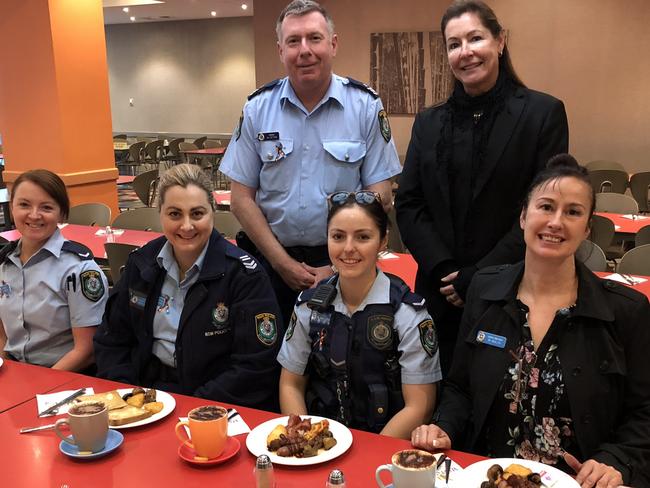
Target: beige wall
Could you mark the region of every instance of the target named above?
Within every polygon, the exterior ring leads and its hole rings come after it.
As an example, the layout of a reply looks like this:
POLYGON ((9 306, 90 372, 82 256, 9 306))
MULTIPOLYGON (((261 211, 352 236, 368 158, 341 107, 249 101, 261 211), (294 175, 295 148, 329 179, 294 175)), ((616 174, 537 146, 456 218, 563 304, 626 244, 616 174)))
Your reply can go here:
MULTIPOLYGON (((630 172, 650 171, 650 63, 646 60, 650 49, 650 30, 646 27, 650 14, 650 1, 640 0, 488 0, 511 36, 511 49, 514 65, 528 87, 549 93, 563 100, 566 106, 570 125, 570 151, 582 162, 597 159, 616 159, 622 162, 630 172)), ((369 33, 376 32, 433 30, 439 28, 439 19, 449 2, 438 0, 358 0, 352 3, 344 0, 322 1, 334 18, 340 42, 335 67, 336 72, 365 81, 369 80, 369 33)), ((256 81, 258 85, 284 74, 278 59, 275 41, 274 22, 287 0, 265 0, 256 4, 254 20, 256 81)), ((406 153, 413 117, 393 116, 391 122, 399 153, 406 153)))
POLYGON ((237 122, 247 95, 255 88, 252 17, 205 20, 106 25, 106 36, 113 128, 114 132, 208 134, 231 133, 237 122), (129 105, 129 97, 134 99, 133 107, 129 105))

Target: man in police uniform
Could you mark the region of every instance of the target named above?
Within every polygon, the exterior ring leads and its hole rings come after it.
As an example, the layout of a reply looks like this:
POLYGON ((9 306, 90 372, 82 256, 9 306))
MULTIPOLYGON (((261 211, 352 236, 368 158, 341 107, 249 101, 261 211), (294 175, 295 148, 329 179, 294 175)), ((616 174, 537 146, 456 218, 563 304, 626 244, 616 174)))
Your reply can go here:
POLYGON ((220 168, 232 181, 231 208, 259 252, 258 256, 268 270, 285 320, 289 318, 299 290, 311 287, 331 274, 326 244, 326 196, 338 190, 354 191, 364 188, 380 193, 387 211, 392 203, 390 178, 401 171, 387 116, 376 93, 362 83, 335 75, 331 68, 338 44, 331 17, 319 4, 310 0, 294 0, 281 13, 276 25, 279 54, 288 76, 265 85, 249 97, 220 168))

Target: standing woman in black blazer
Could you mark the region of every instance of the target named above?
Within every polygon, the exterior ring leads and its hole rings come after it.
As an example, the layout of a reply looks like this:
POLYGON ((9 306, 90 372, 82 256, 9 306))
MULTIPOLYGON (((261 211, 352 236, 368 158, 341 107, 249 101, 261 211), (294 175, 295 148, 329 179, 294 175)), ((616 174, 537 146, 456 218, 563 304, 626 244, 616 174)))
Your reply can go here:
POLYGON ((449 367, 466 292, 474 272, 488 265, 517 262, 523 258, 524 244, 517 220, 521 202, 534 176, 551 156, 568 151, 568 125, 563 103, 556 98, 526 88, 514 71, 506 44, 504 31, 490 7, 477 0, 460 0, 453 3, 444 14, 441 22, 449 63, 456 80, 453 92, 447 102, 427 109, 416 116, 396 199, 397 219, 402 238, 418 263, 415 291, 427 299, 429 311, 438 329, 441 365, 445 373, 449 367))

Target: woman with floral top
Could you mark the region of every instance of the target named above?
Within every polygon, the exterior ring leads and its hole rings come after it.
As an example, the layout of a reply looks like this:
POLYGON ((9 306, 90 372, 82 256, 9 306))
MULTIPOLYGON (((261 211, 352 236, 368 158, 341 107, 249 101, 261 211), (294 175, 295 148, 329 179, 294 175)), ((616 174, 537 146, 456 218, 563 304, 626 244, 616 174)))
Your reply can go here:
POLYGON ((616 282, 600 279, 574 258, 578 246, 588 236, 595 198, 586 171, 568 154, 553 157, 545 170, 535 178, 519 216, 526 244, 525 260, 517 265, 488 268, 479 272, 471 284, 451 370, 433 424, 420 426, 412 432, 412 443, 419 448, 436 449, 461 448, 492 457, 514 457, 542 462, 574 474, 582 488, 612 488, 624 485, 650 487, 650 306, 646 297, 616 282))

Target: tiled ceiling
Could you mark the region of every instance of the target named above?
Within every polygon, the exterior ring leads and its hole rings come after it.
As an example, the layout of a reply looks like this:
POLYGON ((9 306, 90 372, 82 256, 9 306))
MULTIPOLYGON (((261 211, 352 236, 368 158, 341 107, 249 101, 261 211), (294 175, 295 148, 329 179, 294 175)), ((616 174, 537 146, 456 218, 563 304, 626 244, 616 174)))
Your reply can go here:
POLYGON ((131 23, 130 17, 134 16, 137 22, 153 22, 196 19, 206 19, 213 18, 210 12, 215 11, 218 17, 237 17, 253 15, 253 0, 247 0, 127 0, 103 0, 104 12, 104 24, 110 24, 131 23), (242 3, 246 3, 248 8, 244 11, 241 7, 242 3), (130 8, 128 13, 122 12, 124 7, 130 8))

